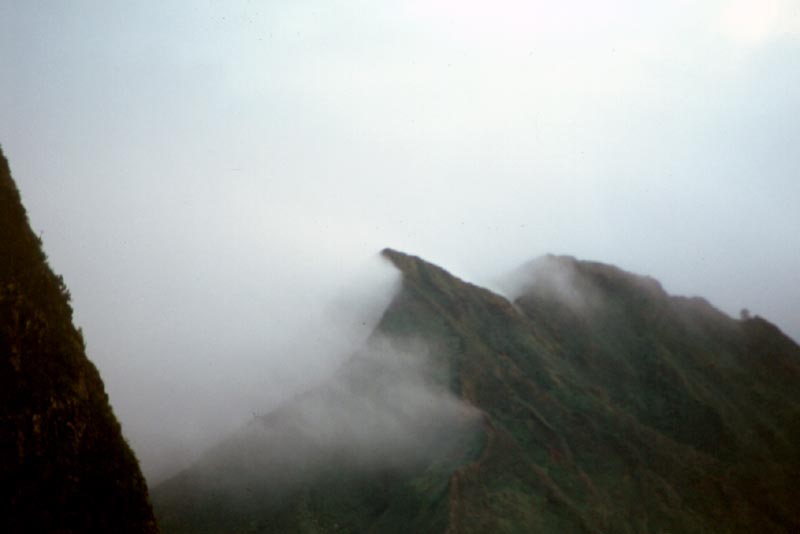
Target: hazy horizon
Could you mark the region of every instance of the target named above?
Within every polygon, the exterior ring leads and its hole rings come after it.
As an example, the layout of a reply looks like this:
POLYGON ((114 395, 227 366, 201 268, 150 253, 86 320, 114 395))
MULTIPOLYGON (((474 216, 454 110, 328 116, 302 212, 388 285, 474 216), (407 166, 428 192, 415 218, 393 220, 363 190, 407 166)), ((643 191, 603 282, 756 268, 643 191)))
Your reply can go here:
POLYGON ((242 421, 331 372, 349 350, 361 343, 397 285, 397 274, 375 258, 387 245, 425 258, 474 283, 485 285, 536 257, 549 252, 604 262, 658 279, 671 294, 702 296, 733 317, 746 307, 800 341, 800 189, 800 140, 800 6, 787 0, 677 1, 646 6, 634 1, 545 3, 537 1, 279 2, 260 4, 242 0, 223 5, 170 0, 153 7, 122 2, 4 3, 0 7, 0 139, 35 231, 40 234, 54 271, 64 275, 91 358, 99 368, 125 432, 150 476, 163 457, 189 456, 242 421))

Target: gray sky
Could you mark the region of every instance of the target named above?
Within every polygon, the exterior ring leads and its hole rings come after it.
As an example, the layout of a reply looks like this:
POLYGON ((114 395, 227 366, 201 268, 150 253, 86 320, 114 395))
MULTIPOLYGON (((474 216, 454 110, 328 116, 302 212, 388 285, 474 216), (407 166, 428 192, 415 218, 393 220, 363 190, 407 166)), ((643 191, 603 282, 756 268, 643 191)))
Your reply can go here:
POLYGON ((397 281, 373 256, 384 245, 419 254, 474 282, 483 283, 544 252, 564 253, 606 262, 660 279, 669 292, 703 296, 732 315, 747 306, 800 340, 800 95, 800 2, 780 0, 640 2, 480 0, 206 2, 36 1, 0 1, 0 139, 36 231, 41 233, 55 270, 65 275, 92 357, 104 376, 114 407, 149 474, 159 468, 156 451, 174 450, 177 457, 201 437, 221 435, 249 415, 330 371, 338 359, 318 356, 324 346, 343 352, 363 335, 397 281), (346 302, 341 296, 361 286, 358 298, 346 302))

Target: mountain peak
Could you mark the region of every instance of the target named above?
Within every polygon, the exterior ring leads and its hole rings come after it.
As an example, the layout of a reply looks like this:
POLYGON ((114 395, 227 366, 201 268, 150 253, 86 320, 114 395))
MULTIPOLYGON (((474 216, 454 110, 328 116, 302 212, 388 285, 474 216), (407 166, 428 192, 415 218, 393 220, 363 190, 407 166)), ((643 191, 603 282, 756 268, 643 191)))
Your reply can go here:
POLYGON ((398 269, 402 272, 407 273, 418 270, 422 266, 429 268, 442 269, 418 256, 410 254, 391 248, 386 247, 381 251, 381 255, 390 262, 398 269))
POLYGON ((547 254, 525 264, 512 274, 512 278, 532 289, 536 286, 568 285, 585 290, 590 289, 617 292, 638 292, 642 291, 665 299, 667 295, 660 283, 652 277, 629 272, 610 264, 586 260, 580 260, 572 256, 547 254))

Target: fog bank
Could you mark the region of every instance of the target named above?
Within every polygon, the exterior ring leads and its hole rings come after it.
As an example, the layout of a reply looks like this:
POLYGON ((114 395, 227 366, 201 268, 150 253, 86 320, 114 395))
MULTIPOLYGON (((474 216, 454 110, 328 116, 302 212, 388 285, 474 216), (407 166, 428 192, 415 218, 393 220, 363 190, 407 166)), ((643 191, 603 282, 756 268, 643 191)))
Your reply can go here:
MULTIPOLYGON (((313 266, 281 274, 274 268, 265 275, 224 285, 226 291, 247 291, 231 305, 214 289, 199 290, 192 305, 179 303, 180 315, 170 327, 155 333, 150 323, 129 325, 124 332, 126 343, 106 349, 118 359, 105 365, 104 373, 117 413, 147 476, 154 483, 190 464, 203 452, 259 414, 266 413, 298 392, 308 389, 329 377, 366 341, 398 287, 399 274, 376 255, 361 262, 340 260, 338 265, 331 265, 322 254, 313 266)), ((175 306, 173 293, 165 293, 147 302, 155 311, 175 306)), ((121 305, 117 313, 132 313, 121 305)))
POLYGON ((670 294, 700 295, 734 317, 745 306, 800 340, 800 183, 798 179, 800 126, 800 13, 792 0, 711 0, 701 3, 570 0, 563 2, 500 0, 377 2, 231 0, 223 3, 170 0, 157 3, 79 0, 67 2, 0 1, 0 139, 32 221, 56 272, 64 276, 93 361, 100 370, 114 408, 148 475, 182 464, 253 412, 264 411, 332 370, 371 328, 358 309, 378 310, 391 293, 396 274, 369 259, 386 246, 414 253, 480 285, 544 253, 571 254, 655 277, 670 294))
POLYGON ((334 375, 317 386, 298 394, 268 414, 253 416, 249 423, 201 458, 188 479, 181 475, 167 483, 165 490, 179 498, 181 484, 207 486, 228 496, 237 495, 245 502, 254 495, 275 499, 301 488, 313 488, 316 482, 327 473, 357 477, 366 473, 396 473, 429 466, 432 461, 452 461, 470 452, 472 439, 482 419, 478 411, 457 398, 448 388, 447 370, 440 368, 441 360, 433 357, 422 342, 411 340, 392 340, 377 334, 368 340, 334 375))

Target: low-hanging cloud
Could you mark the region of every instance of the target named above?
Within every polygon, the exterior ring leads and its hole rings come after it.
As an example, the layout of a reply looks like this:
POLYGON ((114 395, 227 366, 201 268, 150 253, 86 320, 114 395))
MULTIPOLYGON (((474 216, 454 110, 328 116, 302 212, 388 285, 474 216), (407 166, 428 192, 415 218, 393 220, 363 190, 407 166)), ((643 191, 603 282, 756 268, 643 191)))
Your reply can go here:
POLYGON ((598 306, 601 301, 596 289, 578 272, 574 258, 547 255, 528 262, 510 273, 495 283, 497 289, 513 302, 522 297, 534 294, 541 298, 556 301, 564 305, 574 313, 581 315, 589 314, 598 306))
POLYGON ((526 299, 539 299, 560 304, 576 316, 589 320, 605 312, 608 305, 608 296, 604 294, 612 285, 624 286, 633 285, 644 293, 660 296, 666 296, 661 284, 651 277, 623 271, 616 266, 590 261, 579 261, 571 256, 558 256, 549 254, 535 259, 526 263, 495 282, 494 286, 512 302, 518 303, 526 299))
MULTIPOLYGON (((217 298, 210 297, 200 284, 193 303, 172 303, 181 315, 163 337, 152 332, 152 324, 128 326, 124 332, 141 338, 130 342, 142 352, 120 361, 127 364, 113 369, 122 374, 108 373, 114 398, 126 401, 114 404, 149 481, 154 484, 192 463, 200 454, 246 423, 253 415, 267 412, 298 392, 325 381, 367 340, 399 285, 399 274, 376 256, 359 260, 340 258, 338 267, 331 266, 332 259, 321 253, 312 269, 294 271, 294 279, 278 270, 263 275, 266 279, 237 280, 211 289, 217 298), (230 304, 220 300, 217 291, 241 292, 244 286, 252 295, 234 295, 230 304)), ((174 289, 150 302, 154 309, 169 305, 176 296, 174 289)), ((127 344, 114 352, 132 350, 127 344)))
POLYGON ((443 375, 423 342, 414 340, 394 340, 376 334, 329 379, 319 386, 298 395, 268 414, 256 416, 241 430, 204 456, 193 473, 193 484, 209 484, 230 492, 258 490, 277 497, 309 484, 322 471, 333 469, 340 473, 354 472, 399 471, 436 459, 463 453, 480 420, 479 412, 453 395, 445 384, 433 378, 443 375))

